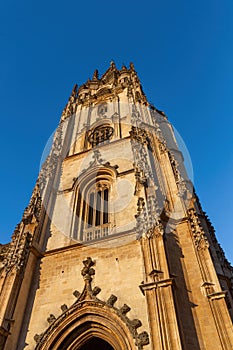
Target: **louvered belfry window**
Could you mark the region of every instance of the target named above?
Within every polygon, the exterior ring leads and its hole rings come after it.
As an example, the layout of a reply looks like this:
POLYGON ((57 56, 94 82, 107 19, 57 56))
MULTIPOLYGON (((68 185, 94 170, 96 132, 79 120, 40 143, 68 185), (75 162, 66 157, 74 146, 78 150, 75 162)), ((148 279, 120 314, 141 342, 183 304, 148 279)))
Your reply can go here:
POLYGON ((96 189, 92 190, 89 194, 88 208, 87 219, 87 223, 88 227, 93 227, 101 225, 108 223, 108 205, 109 189, 107 185, 105 184, 99 184, 101 183, 97 184, 96 189))
POLYGON ((83 241, 87 241, 104 237, 104 236, 108 236, 109 232, 110 223, 109 206, 109 197, 110 185, 108 181, 102 180, 92 185, 88 190, 78 194, 78 200, 76 208, 76 216, 77 222, 76 233, 76 237, 81 239, 83 241))

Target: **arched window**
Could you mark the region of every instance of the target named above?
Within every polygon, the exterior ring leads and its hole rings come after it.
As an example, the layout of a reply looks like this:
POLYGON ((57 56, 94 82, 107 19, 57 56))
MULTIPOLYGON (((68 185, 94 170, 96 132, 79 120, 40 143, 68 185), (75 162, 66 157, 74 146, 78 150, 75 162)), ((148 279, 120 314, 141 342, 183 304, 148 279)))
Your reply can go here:
POLYGON ((112 181, 113 179, 111 174, 103 169, 99 170, 95 173, 94 171, 84 178, 84 182, 81 182, 77 189, 75 202, 75 220, 72 237, 81 241, 88 241, 103 238, 109 235, 111 223, 111 215, 109 211, 109 204, 111 192, 112 181))
POLYGON ((98 183, 96 187, 97 188, 92 189, 89 195, 89 203, 88 208, 87 219, 88 227, 92 227, 97 226, 108 223, 108 203, 109 191, 108 184, 98 183))
POLYGON ((86 212, 84 216, 84 221, 85 223, 84 228, 84 232, 83 230, 84 235, 83 239, 86 241, 101 238, 108 235, 109 223, 109 183, 101 181, 96 183, 95 186, 91 187, 86 198, 84 211, 86 212))

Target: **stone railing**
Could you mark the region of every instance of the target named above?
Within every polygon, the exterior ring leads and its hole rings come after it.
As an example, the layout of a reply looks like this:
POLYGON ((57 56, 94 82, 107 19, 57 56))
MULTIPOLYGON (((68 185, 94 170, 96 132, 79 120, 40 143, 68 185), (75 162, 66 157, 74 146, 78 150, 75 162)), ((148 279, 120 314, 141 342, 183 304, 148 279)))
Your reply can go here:
POLYGON ((110 225, 109 223, 94 227, 90 227, 84 230, 83 241, 89 241, 103 238, 109 235, 110 231, 110 225))

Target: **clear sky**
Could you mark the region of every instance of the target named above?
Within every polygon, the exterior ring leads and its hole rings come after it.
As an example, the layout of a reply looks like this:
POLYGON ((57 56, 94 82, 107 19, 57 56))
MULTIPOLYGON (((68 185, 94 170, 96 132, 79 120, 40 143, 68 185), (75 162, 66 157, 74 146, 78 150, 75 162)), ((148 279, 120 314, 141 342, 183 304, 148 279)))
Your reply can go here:
POLYGON ((22 212, 27 205, 38 174, 41 155, 45 144, 57 125, 63 108, 75 83, 81 84, 92 76, 94 69, 98 68, 101 75, 107 68, 112 59, 120 69, 122 63, 127 65, 133 61, 149 101, 165 112, 185 142, 190 154, 194 170, 194 184, 204 209, 210 217, 216 229, 218 238, 226 253, 227 258, 233 263, 233 239, 232 228, 233 206, 233 190, 232 186, 233 172, 233 97, 232 93, 233 77, 233 0, 192 1, 182 0, 124 1, 48 1, 10 0, 0 2, 0 68, 1 130, 0 144, 1 154, 1 170, 0 174, 1 192, 0 240, 3 244, 8 241, 17 223, 21 220, 22 212))

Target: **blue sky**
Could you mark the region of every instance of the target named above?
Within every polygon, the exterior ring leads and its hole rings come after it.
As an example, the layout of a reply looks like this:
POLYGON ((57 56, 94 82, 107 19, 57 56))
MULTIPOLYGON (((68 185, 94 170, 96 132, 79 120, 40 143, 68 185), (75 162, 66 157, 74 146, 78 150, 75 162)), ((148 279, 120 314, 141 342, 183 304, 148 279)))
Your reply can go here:
POLYGON ((102 74, 108 67, 112 58, 118 67, 133 61, 149 101, 154 103, 157 108, 165 111, 170 120, 181 135, 189 151, 194 169, 194 184, 204 209, 210 217, 216 229, 218 238, 229 260, 233 263, 233 240, 231 220, 233 213, 233 191, 232 187, 233 169, 233 98, 232 94, 233 72, 233 2, 224 0, 188 1, 120 1, 115 2, 103 1, 43 1, 38 2, 9 0, 0 3, 0 62, 1 136, 0 140, 1 154, 1 170, 0 174, 1 196, 0 242, 7 242, 27 205, 38 174, 41 155, 45 144, 57 125, 63 108, 75 83, 81 84, 91 77, 97 67, 102 74))

